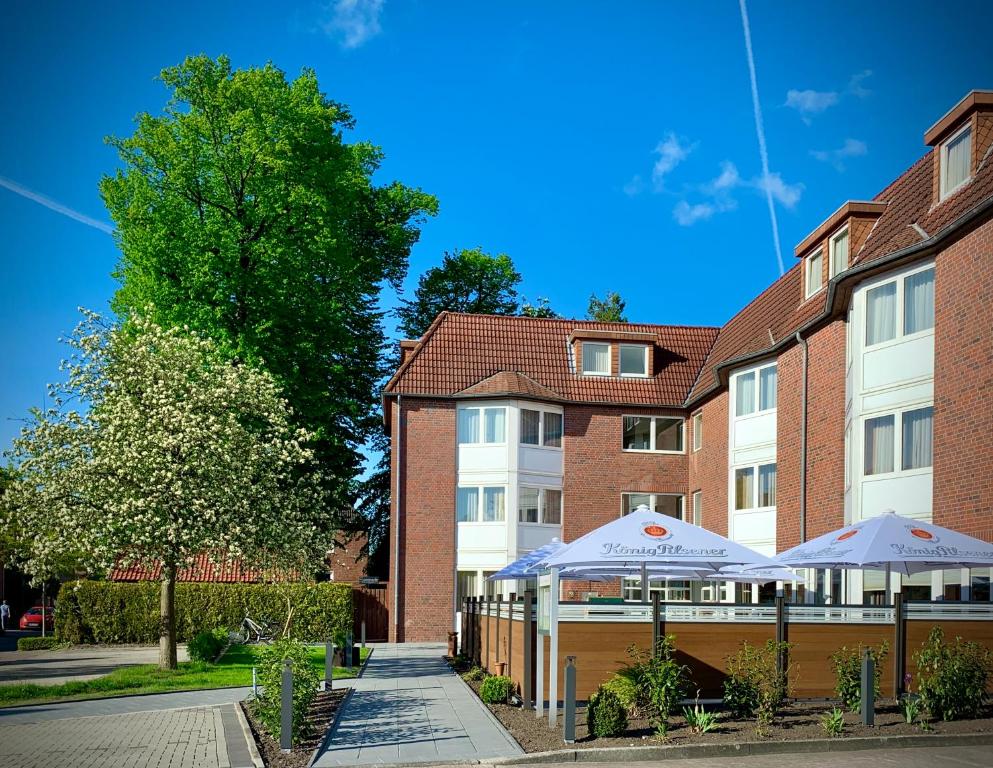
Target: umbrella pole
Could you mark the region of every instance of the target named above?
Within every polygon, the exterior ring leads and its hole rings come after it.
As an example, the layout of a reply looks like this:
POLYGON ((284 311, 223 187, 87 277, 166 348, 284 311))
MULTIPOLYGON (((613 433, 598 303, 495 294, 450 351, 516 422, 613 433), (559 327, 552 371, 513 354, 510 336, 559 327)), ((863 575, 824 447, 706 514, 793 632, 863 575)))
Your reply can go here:
POLYGON ((647 566, 647 562, 642 562, 640 568, 640 573, 641 599, 642 604, 646 604, 649 602, 648 597, 648 585, 647 566))

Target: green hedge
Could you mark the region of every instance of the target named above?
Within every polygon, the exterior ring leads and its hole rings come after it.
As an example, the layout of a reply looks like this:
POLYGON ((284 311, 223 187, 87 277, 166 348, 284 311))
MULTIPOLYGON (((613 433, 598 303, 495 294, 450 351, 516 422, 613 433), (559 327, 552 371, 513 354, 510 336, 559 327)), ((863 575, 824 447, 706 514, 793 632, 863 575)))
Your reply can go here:
MULTIPOLYGON (((255 584, 180 583, 176 585, 177 635, 179 642, 188 642, 200 632, 218 628, 237 629, 246 615, 258 622, 285 622, 288 596, 293 609, 291 637, 307 641, 320 641, 351 629, 353 613, 352 591, 350 585, 322 582, 285 585, 255 584)), ((61 641, 73 643, 156 643, 159 636, 159 582, 127 583, 83 580, 62 585, 55 609, 56 637, 61 641)))
POLYGON ((47 637, 22 637, 17 640, 17 649, 21 651, 48 650, 59 647, 64 644, 55 637, 45 636, 47 637))

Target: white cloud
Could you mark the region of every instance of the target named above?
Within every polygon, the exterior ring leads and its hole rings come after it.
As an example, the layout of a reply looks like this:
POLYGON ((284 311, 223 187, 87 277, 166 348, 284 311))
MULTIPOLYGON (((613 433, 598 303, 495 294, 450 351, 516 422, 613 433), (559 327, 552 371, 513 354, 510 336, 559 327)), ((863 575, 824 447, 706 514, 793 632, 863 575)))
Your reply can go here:
POLYGON ((735 188, 740 185, 742 181, 735 165, 729 161, 726 161, 721 164, 721 171, 720 175, 704 187, 704 190, 711 194, 715 195, 735 188))
POLYGON ((634 175, 623 187, 624 193, 629 196, 635 196, 641 193, 644 188, 644 181, 640 175, 634 175))
POLYGON ((357 48, 381 32, 380 17, 385 0, 336 0, 324 10, 331 16, 320 24, 321 28, 329 36, 339 40, 341 46, 346 49, 357 48))
POLYGON ((790 184, 784 181, 779 173, 773 172, 756 178, 749 184, 756 189, 763 191, 772 198, 788 209, 794 208, 801 198, 804 187, 803 183, 790 184))
POLYGON ((868 150, 866 143, 860 140, 847 138, 841 147, 831 150, 811 150, 810 154, 816 159, 822 162, 830 162, 839 172, 844 170, 844 165, 843 161, 850 158, 863 156, 867 154, 868 150))
POLYGON ((847 93, 861 99, 871 95, 872 91, 861 85, 863 81, 872 75, 872 70, 867 69, 854 75, 850 79, 847 88, 847 93))
POLYGON ((0 176, 0 187, 5 188, 16 194, 39 204, 53 211, 83 224, 109 234, 113 233, 113 226, 106 222, 94 219, 44 195, 34 191, 8 178, 0 176))
POLYGON ((680 200, 673 210, 673 217, 680 226, 688 227, 700 221, 711 218, 717 210, 714 205, 708 203, 690 204, 684 200, 680 200))
POLYGON ((839 102, 839 93, 832 91, 798 90, 790 89, 787 94, 785 105, 798 111, 805 122, 810 122, 810 116, 821 113, 839 102))
POLYGON ((652 170, 652 177, 653 186, 656 192, 663 191, 665 177, 681 163, 690 153, 695 148, 682 142, 675 134, 670 132, 665 139, 659 142, 654 151, 658 155, 652 170))

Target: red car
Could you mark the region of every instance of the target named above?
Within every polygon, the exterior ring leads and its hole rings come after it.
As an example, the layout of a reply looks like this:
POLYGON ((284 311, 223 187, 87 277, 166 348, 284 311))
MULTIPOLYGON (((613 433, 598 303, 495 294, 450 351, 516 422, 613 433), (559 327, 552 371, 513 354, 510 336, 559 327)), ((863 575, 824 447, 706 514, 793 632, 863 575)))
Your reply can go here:
MULTIPOLYGON (((36 629, 41 629, 42 615, 42 606, 36 606, 27 610, 20 618, 19 626, 21 630, 36 629)), ((51 632, 54 628, 53 609, 50 607, 45 609, 45 629, 51 632)))

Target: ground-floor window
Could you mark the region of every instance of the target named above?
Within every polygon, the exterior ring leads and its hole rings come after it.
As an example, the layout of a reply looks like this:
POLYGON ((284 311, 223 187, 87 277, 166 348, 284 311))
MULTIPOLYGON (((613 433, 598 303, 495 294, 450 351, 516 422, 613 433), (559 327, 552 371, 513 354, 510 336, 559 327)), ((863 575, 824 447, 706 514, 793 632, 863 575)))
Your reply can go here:
POLYGON ((478 597, 479 593, 477 589, 477 571, 463 571, 461 570, 457 572, 457 605, 461 611, 464 598, 478 597))
POLYGON ((991 575, 993 575, 993 569, 989 568, 971 569, 970 574, 971 587, 969 596, 971 601, 985 601, 987 602, 991 600, 991 575))
MULTIPOLYGON (((652 594, 658 594, 661 602, 689 602, 691 598, 691 581, 671 580, 667 581, 651 581, 649 585, 649 600, 652 594)), ((641 583, 640 577, 622 579, 622 595, 625 600, 640 602, 642 598, 641 583)))
POLYGON ((683 494, 676 494, 633 492, 621 493, 622 499, 622 516, 629 514, 642 505, 647 506, 650 510, 676 518, 683 519, 683 494))

